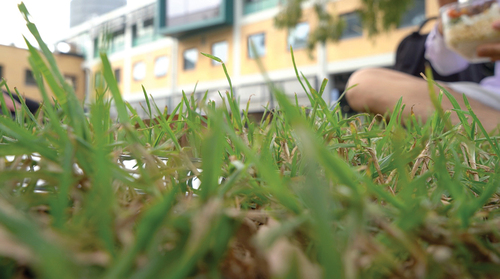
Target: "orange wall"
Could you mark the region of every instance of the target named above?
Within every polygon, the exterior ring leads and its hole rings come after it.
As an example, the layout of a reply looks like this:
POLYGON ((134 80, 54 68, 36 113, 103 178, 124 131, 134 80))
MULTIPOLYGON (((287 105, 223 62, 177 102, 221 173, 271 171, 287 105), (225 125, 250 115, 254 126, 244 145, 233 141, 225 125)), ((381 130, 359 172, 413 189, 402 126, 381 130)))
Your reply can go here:
MULTIPOLYGON (((270 18, 266 20, 242 26, 241 35, 242 33, 241 44, 242 48, 241 55, 241 73, 242 75, 258 73, 259 70, 255 60, 249 57, 248 48, 248 37, 251 35, 261 33, 265 33, 265 43, 266 51, 265 55, 261 57, 264 66, 266 70, 270 71, 289 68, 293 66, 289 46, 287 41, 288 33, 286 30, 279 30, 274 27, 274 18, 270 18)), ((294 49, 294 55, 297 66, 302 66, 316 64, 315 55, 315 51, 310 52, 313 56, 312 59, 309 55, 308 51, 304 48, 300 49, 294 49)), ((301 22, 309 22, 310 30, 314 30, 317 25, 317 21, 311 9, 304 11, 301 22)))
MULTIPOLYGON (((396 29, 389 32, 384 32, 373 38, 368 38, 365 30, 364 36, 344 39, 336 43, 330 42, 327 45, 327 53, 329 61, 343 60, 392 52, 395 51, 400 41, 412 32, 416 30, 416 26, 406 27, 407 28, 396 29)), ((354 11, 361 2, 358 0, 339 0, 341 1, 331 3, 329 9, 341 13, 346 13, 354 11)), ((438 11, 436 1, 432 0, 426 0, 426 12, 428 16, 433 16, 438 14, 438 11)), ((429 23, 425 30, 427 31, 433 26, 429 23)))
MULTIPOLYGON (((228 59, 225 63, 230 75, 233 71, 233 32, 232 27, 226 27, 181 39, 179 39, 177 53, 173 53, 170 47, 153 51, 143 54, 132 56, 130 65, 132 72, 135 63, 142 61, 146 64, 146 77, 139 81, 134 81, 132 75, 125 76, 122 60, 112 62, 114 68, 121 67, 122 79, 120 87, 123 93, 125 79, 131 79, 130 93, 142 94, 141 84, 148 90, 160 88, 171 88, 171 75, 173 71, 177 71, 177 84, 181 85, 225 79, 225 75, 221 66, 212 64, 211 59, 203 56, 200 52, 211 53, 213 42, 228 41, 228 59), (191 48, 196 48, 198 52, 198 60, 195 69, 183 70, 183 55, 184 51, 191 48), (169 59, 169 68, 166 76, 158 78, 154 76, 154 68, 156 58, 165 54, 169 59), (177 69, 172 68, 173 55, 177 56, 177 69)), ((274 27, 274 18, 269 18, 264 20, 250 23, 241 27, 241 67, 240 71, 242 75, 259 74, 259 70, 254 59, 249 59, 247 42, 249 35, 265 32, 266 54, 262 58, 265 69, 269 71, 292 68, 292 62, 287 41, 288 30, 279 30, 274 27)), ((366 33, 360 37, 344 39, 338 42, 327 42, 327 58, 329 62, 345 60, 395 52, 397 46, 401 39, 417 28, 413 26, 380 34, 370 40, 366 33)), ((361 5, 361 0, 339 0, 329 2, 328 9, 330 13, 342 14, 354 11, 361 5)), ((295 62, 299 67, 317 65, 317 55, 315 51, 311 51, 312 57, 306 48, 294 49, 295 62)), ((309 22, 311 32, 317 25, 316 15, 312 8, 303 11, 301 22, 309 22)), ((436 0, 426 0, 427 16, 437 15, 438 11, 436 0)), ((426 29, 427 32, 433 25, 429 24, 426 29)))
POLYGON ((124 90, 124 82, 126 78, 125 76, 124 69, 124 61, 122 60, 118 60, 116 61, 112 61, 111 64, 113 72, 114 74, 116 69, 120 69, 120 81, 118 84, 119 89, 122 94, 123 94, 124 90))
POLYGON ((131 82, 131 93, 138 93, 142 94, 142 86, 143 84, 147 92, 148 89, 151 90, 158 88, 171 87, 172 62, 172 51, 170 47, 161 49, 138 55, 132 57, 131 64, 131 75, 127 78, 130 78, 131 82), (154 73, 155 61, 159 56, 167 56, 169 60, 169 67, 165 76, 160 77, 156 77, 154 73), (134 65, 142 60, 146 66, 146 75, 144 79, 137 81, 133 79, 133 69, 134 65))
MULTIPOLYGON (((38 88, 36 85, 25 85, 25 71, 32 68, 31 67, 28 61, 29 51, 24 49, 18 48, 11 46, 6 46, 0 45, 0 66, 2 66, 3 76, 13 93, 16 87, 20 94, 24 96, 39 101, 43 100, 38 88)), ((82 66, 84 60, 81 56, 77 56, 62 54, 55 54, 55 59, 60 71, 64 75, 70 75, 76 77, 76 94, 79 99, 83 101, 85 94, 85 75, 82 66)), ((47 86, 47 91, 51 97, 52 96, 51 92, 47 86)))
POLYGON ((223 28, 208 32, 201 35, 196 35, 179 41, 178 61, 179 61, 177 69, 178 73, 178 84, 190 84, 198 82, 224 79, 225 77, 224 71, 220 65, 213 65, 211 59, 200 54, 200 52, 211 54, 212 50, 212 44, 223 41, 228 41, 228 59, 225 63, 228 73, 232 73, 233 70, 232 55, 233 44, 232 39, 232 28, 223 28), (197 63, 194 69, 184 70, 183 59, 183 55, 184 51, 191 48, 197 48, 199 54, 197 63))
MULTIPOLYGON (((266 36, 266 55, 261 58, 266 70, 271 70, 286 69, 292 67, 290 53, 287 49, 287 30, 279 30, 274 27, 273 17, 266 20, 246 25, 242 27, 242 67, 241 72, 243 75, 248 74, 254 74, 259 72, 257 65, 248 55, 247 39, 249 35, 265 32, 266 36)), ((413 26, 382 33, 373 38, 368 38, 366 33, 360 37, 342 39, 338 42, 327 42, 327 58, 329 62, 394 52, 401 40, 417 27, 413 26)), ((328 9, 331 13, 342 14, 355 11, 361 5, 361 1, 357 0, 341 0, 329 3, 328 9)), ((311 60, 306 49, 294 50, 295 59, 298 66, 302 66, 315 64, 317 60, 311 60)), ((310 23, 310 30, 314 30, 317 25, 317 20, 314 12, 311 8, 304 11, 302 21, 306 21, 310 23)), ((426 12, 430 17, 438 14, 437 2, 433 0, 426 0, 426 12)), ((425 29, 426 32, 433 26, 430 24, 425 29)), ((311 52, 315 57, 315 51, 311 52)))

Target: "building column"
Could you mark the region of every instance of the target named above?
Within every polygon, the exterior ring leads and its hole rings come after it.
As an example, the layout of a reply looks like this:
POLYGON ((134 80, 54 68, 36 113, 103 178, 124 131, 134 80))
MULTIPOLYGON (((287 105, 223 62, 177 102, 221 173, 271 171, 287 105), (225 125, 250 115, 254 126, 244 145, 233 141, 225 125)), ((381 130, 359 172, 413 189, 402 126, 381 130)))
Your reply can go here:
POLYGON ((241 36, 241 23, 243 16, 243 1, 234 1, 233 14, 233 32, 232 36, 233 40, 232 61, 233 65, 233 72, 231 77, 233 85, 233 87, 239 87, 241 84, 241 55, 242 51, 241 36))
POLYGON ((133 48, 132 39, 132 27, 127 24, 125 28, 125 35, 124 33, 125 40, 125 44, 123 52, 124 53, 123 72, 122 77, 123 85, 123 90, 122 95, 131 95, 132 67, 132 46, 133 48))
POLYGON ((177 86, 179 59, 179 43, 177 38, 172 38, 171 51, 171 62, 172 68, 170 76, 171 76, 171 94, 175 94, 177 90, 177 86))
POLYGON ((318 89, 317 87, 318 93, 322 83, 325 78, 328 79, 327 84, 323 93, 323 98, 328 105, 333 100, 330 100, 331 91, 334 87, 334 79, 329 80, 328 69, 328 59, 326 43, 319 42, 317 48, 318 78, 318 89))

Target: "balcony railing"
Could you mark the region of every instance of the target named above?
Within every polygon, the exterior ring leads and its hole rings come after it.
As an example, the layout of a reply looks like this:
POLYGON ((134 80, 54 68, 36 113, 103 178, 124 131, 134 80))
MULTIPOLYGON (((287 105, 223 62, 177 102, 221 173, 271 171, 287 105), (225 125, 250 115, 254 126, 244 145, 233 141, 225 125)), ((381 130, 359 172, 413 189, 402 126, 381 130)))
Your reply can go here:
POLYGON ((121 42, 119 43, 113 43, 111 44, 109 49, 109 53, 114 53, 122 51, 125 49, 125 42, 121 42))
MULTIPOLYGON (((158 30, 159 34, 176 37, 178 38, 203 31, 231 25, 233 21, 233 4, 235 0, 218 0, 220 4, 214 5, 204 4, 204 9, 193 10, 183 14, 178 14, 172 13, 168 14, 167 9, 169 1, 175 2, 179 0, 158 0, 158 30)), ((200 2, 205 0, 199 0, 200 2)))
POLYGON ((140 36, 132 39, 132 46, 135 47, 144 44, 152 42, 157 40, 160 36, 159 36, 155 34, 147 34, 149 35, 140 36))
POLYGON ((257 12, 277 6, 281 1, 282 0, 263 0, 259 1, 245 2, 243 9, 243 12, 245 15, 257 12))

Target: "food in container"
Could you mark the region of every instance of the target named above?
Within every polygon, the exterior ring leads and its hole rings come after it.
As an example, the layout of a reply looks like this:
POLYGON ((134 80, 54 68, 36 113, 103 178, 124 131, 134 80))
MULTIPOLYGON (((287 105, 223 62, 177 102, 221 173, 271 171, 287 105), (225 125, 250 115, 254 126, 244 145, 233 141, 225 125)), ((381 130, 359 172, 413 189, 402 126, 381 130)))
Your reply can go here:
POLYGON ((464 3, 454 3, 443 6, 440 10, 441 18, 443 25, 443 30, 445 41, 448 47, 462 56, 472 63, 477 63, 489 61, 489 58, 478 57, 476 49, 481 44, 487 43, 500 42, 500 31, 493 29, 492 24, 495 20, 500 20, 500 0, 477 0, 475 1, 468 1, 464 3))

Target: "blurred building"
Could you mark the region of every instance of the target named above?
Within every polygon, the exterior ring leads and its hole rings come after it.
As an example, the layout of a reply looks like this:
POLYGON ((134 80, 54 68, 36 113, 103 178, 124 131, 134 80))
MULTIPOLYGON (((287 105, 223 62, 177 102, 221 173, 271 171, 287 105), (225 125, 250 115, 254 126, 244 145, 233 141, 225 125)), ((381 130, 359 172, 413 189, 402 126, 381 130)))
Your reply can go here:
POLYGON ((102 15, 127 4, 127 0, 71 0, 70 5, 70 27, 73 27, 93 18, 102 15))
MULTIPOLYGON (((11 46, 0 45, 0 79, 5 79, 12 93, 15 94, 15 88, 21 95, 38 101, 42 100, 39 88, 33 74, 28 58, 30 54, 28 50, 11 46)), ((80 100, 84 100, 86 87, 85 73, 82 67, 84 60, 83 56, 73 54, 55 53, 54 55, 58 66, 61 72, 68 82, 74 86, 75 92, 80 100)), ((48 94, 51 94, 52 90, 47 90, 48 94)))
MULTIPOLYGON (((242 109, 251 97, 250 111, 255 112, 262 111, 265 105, 274 106, 274 101, 254 59, 260 57, 269 77, 292 97, 296 94, 299 102, 307 106, 309 100, 296 78, 292 63, 289 46, 293 47, 297 66, 314 88, 318 88, 323 77, 328 77, 335 87, 323 97, 330 102, 335 100, 339 93, 343 91, 348 77, 355 70, 366 66, 390 67, 394 64, 395 50, 400 40, 415 29, 427 17, 439 14, 436 0, 415 0, 415 7, 405 15, 400 28, 372 39, 362 30, 359 15, 354 12, 362 3, 358 0, 338 0, 328 2, 328 9, 344 18, 347 25, 341 40, 336 43, 328 43, 322 52, 319 45, 311 56, 306 49, 306 42, 309 34, 317 24, 311 2, 306 2, 302 21, 292 30, 279 30, 274 27, 273 20, 280 10, 280 0, 147 0, 136 6, 125 6, 73 28, 67 41, 76 45, 86 57, 85 67, 93 77, 100 69, 98 54, 99 50, 107 51, 124 98, 141 111, 140 105, 144 100, 142 84, 160 107, 167 106, 170 110, 181 101, 182 91, 191 94, 196 87, 196 95, 201 96, 207 91, 210 99, 219 101, 219 93, 229 89, 228 81, 220 64, 203 56, 201 52, 212 54, 220 58, 225 62, 236 96, 240 99, 242 109)), ((90 93, 93 84, 89 83, 90 93)))

